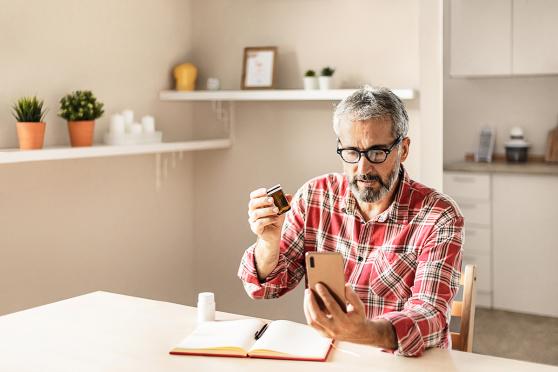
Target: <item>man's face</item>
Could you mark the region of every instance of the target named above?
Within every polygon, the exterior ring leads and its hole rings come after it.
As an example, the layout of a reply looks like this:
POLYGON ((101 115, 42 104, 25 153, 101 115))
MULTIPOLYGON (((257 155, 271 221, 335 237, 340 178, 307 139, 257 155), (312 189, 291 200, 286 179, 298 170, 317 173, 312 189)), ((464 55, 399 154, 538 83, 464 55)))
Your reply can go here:
MULTIPOLYGON (((383 163, 372 163, 362 154, 359 162, 354 164, 343 162, 344 172, 348 178, 353 193, 361 202, 372 203, 380 201, 395 187, 398 176, 400 163, 406 159, 410 140, 406 138, 401 141, 401 145, 395 145, 383 163)), ((369 119, 364 121, 343 122, 340 127, 339 139, 341 148, 353 147, 363 151, 373 146, 388 149, 396 139, 392 134, 392 125, 390 117, 369 119)))

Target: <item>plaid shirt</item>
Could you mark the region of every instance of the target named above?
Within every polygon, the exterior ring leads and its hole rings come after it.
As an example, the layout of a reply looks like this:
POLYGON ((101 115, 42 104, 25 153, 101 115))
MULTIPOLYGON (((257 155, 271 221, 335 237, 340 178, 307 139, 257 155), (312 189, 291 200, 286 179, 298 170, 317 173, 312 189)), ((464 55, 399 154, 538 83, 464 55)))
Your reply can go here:
POLYGON ((343 253, 345 278, 363 302, 369 319, 385 319, 393 324, 398 340, 398 348, 394 353, 409 356, 418 356, 428 347, 448 348, 450 344, 449 324, 451 303, 458 289, 462 256, 462 232, 464 219, 456 204, 447 196, 409 179, 406 170, 401 166, 399 187, 393 202, 385 211, 367 222, 362 217, 346 176, 339 174, 330 174, 308 181, 294 196, 282 230, 279 263, 263 282, 259 281, 255 265, 254 254, 255 244, 247 249, 240 265, 239 274, 249 295, 253 298, 277 298, 297 286, 305 274, 304 255, 307 251, 337 251, 343 253))

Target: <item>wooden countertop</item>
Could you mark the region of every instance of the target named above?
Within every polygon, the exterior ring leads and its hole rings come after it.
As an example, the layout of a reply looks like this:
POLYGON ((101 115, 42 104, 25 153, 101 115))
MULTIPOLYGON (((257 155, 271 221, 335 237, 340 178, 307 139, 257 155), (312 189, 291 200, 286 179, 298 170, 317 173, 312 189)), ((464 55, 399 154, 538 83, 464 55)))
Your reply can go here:
POLYGON ((472 154, 466 154, 464 161, 448 163, 444 165, 444 171, 476 172, 485 173, 501 173, 531 175, 551 175, 558 176, 558 163, 553 163, 545 162, 543 156, 530 156, 529 159, 526 163, 510 163, 505 160, 505 155, 501 154, 495 154, 491 163, 475 162, 472 154))
POLYGON ((497 173, 505 173, 531 175, 551 175, 558 176, 558 164, 544 163, 525 163, 519 164, 495 162, 491 163, 486 163, 468 162, 464 161, 462 162, 450 163, 444 165, 444 171, 480 172, 497 173))

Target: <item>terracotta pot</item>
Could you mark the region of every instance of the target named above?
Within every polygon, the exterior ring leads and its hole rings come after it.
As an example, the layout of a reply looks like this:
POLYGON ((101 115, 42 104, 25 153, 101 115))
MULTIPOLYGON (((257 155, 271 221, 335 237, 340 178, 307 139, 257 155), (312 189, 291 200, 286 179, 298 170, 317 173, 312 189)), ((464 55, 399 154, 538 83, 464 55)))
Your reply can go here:
POLYGON ((21 150, 38 149, 42 149, 44 141, 44 135, 45 131, 46 123, 42 122, 17 122, 16 125, 17 133, 19 141, 19 147, 21 150))
POLYGON ((73 147, 79 147, 92 146, 93 140, 95 121, 91 120, 89 121, 68 121, 68 127, 71 145, 73 147))

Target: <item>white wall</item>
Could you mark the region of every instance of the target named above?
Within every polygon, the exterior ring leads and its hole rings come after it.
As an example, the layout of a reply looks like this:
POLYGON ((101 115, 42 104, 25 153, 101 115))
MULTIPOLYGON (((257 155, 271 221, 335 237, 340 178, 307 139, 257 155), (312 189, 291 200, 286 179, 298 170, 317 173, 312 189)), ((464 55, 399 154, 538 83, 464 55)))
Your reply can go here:
MULTIPOLYGON (((155 157, 143 156, 0 165, 0 314, 100 289, 147 297, 193 303, 192 272, 193 166, 190 154, 172 170, 158 193, 155 188, 155 157)), ((88 1, 66 0, 1 1, 0 25, 0 147, 17 147, 15 122, 10 113, 10 105, 22 95, 39 95, 48 105, 46 146, 68 144, 66 124, 56 116, 58 101, 62 95, 76 89, 92 89, 106 105, 107 114, 97 122, 96 139, 100 140, 108 122, 108 113, 127 108, 135 109, 138 114, 154 113, 167 139, 186 138, 189 134, 189 106, 158 102, 158 91, 169 86, 171 67, 189 56, 191 48, 190 2, 182 0, 88 1)))
MULTIPOLYGON (((222 0, 218 1, 193 1, 193 60, 201 70, 201 84, 208 76, 219 77, 225 89, 239 89, 243 47, 275 45, 279 48, 279 88, 301 88, 304 70, 329 65, 337 67, 336 80, 340 87, 352 87, 365 83, 390 87, 409 87, 417 89, 430 82, 420 76, 422 57, 432 65, 431 77, 441 73, 441 48, 419 53, 419 3, 414 1, 367 1, 315 0, 293 1, 222 0)), ((324 173, 341 170, 341 165, 335 153, 335 139, 331 126, 332 103, 308 102, 257 102, 236 104, 235 145, 227 152, 195 154, 195 180, 196 208, 195 231, 197 275, 197 290, 215 290, 218 307, 226 311, 238 312, 272 318, 288 318, 302 320, 302 285, 294 293, 276 301, 252 301, 245 295, 240 281, 235 279, 241 255, 254 240, 247 223, 247 207, 249 191, 279 183, 289 192, 295 192, 306 180, 324 173)), ((441 111, 441 77, 427 95, 407 104, 411 119, 411 155, 407 165, 412 177, 421 179, 421 145, 420 110, 424 97, 431 108, 431 118, 441 121, 441 114, 436 117, 436 106, 441 111)), ((209 104, 197 104, 195 114, 197 135, 204 137, 214 135, 216 123, 209 104)), ((434 138, 428 144, 438 149, 426 155, 439 160, 435 177, 441 179, 441 143, 434 138)), ((442 9, 438 1, 432 1, 422 10, 436 23, 442 9)), ((441 34, 441 22, 438 31, 435 26, 428 32, 441 34)), ((441 136, 441 122, 434 130, 441 136)))
POLYGON ((443 112, 444 102, 443 79, 443 11, 444 5, 442 0, 424 0, 420 2, 419 17, 419 46, 420 108, 421 128, 417 133, 418 141, 414 140, 415 146, 420 152, 419 162, 420 170, 418 180, 438 190, 442 190, 443 182, 443 112))

